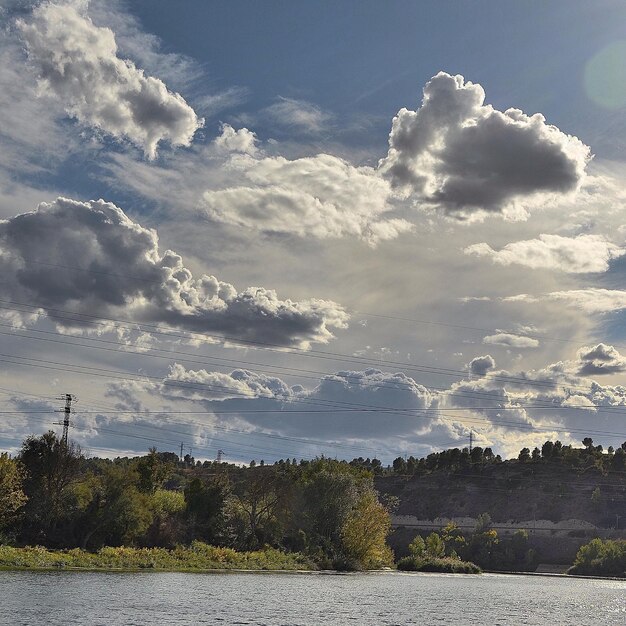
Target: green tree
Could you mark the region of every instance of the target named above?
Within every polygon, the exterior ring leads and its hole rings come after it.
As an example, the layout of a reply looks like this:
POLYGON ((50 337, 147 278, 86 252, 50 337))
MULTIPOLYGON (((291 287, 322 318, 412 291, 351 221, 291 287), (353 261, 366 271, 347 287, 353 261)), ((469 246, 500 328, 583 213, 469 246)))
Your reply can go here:
POLYGON ((129 545, 134 544, 142 539, 152 524, 154 515, 151 498, 138 489, 139 477, 136 471, 127 466, 111 465, 99 476, 91 475, 75 486, 74 493, 80 513, 80 542, 82 547, 129 545))
POLYGON ((64 527, 68 521, 68 499, 71 495, 71 486, 79 477, 79 471, 83 458, 79 447, 72 443, 67 447, 51 430, 40 437, 31 436, 26 439, 19 455, 19 459, 26 471, 27 475, 24 485, 24 491, 28 499, 24 510, 23 527, 23 536, 27 541, 55 545, 62 544, 65 539, 64 527))
POLYGON ((256 468, 251 468, 247 471, 246 480, 240 481, 233 486, 232 493, 228 503, 231 523, 235 531, 241 527, 245 528, 244 536, 240 538, 241 547, 256 548, 265 543, 276 544, 280 536, 279 526, 284 508, 286 492, 286 485, 281 484, 281 477, 273 467, 262 465, 256 468))
POLYGON ((573 574, 622 577, 626 576, 626 540, 603 540, 596 538, 581 547, 577 554, 573 565, 567 573, 573 574))
POLYGON ((27 501, 27 497, 23 490, 23 484, 25 477, 25 472, 23 466, 16 460, 10 458, 6 452, 0 455, 0 532, 8 527, 15 522, 20 511, 27 501))
POLYGON ((602 496, 601 491, 599 487, 596 487, 593 491, 591 497, 591 501, 594 506, 597 507, 601 504, 602 500, 602 496))
POLYGON ((179 542, 182 532, 182 528, 183 514, 186 508, 185 496, 182 492, 162 489, 157 489, 150 497, 150 505, 153 515, 153 521, 151 526, 147 533, 148 541, 149 546, 165 546, 172 547, 179 542))
POLYGON ((173 463, 164 461, 155 447, 150 447, 148 455, 141 457, 136 461, 136 468, 139 478, 139 489, 146 493, 152 494, 159 488, 172 472, 173 468, 173 463))
POLYGON ((219 480, 211 481, 206 481, 199 478, 193 478, 184 489, 184 496, 186 507, 185 515, 186 521, 187 540, 201 539, 210 543, 217 543, 224 531, 225 517, 224 519, 225 506, 229 493, 228 482, 219 480))
POLYGON ((457 556, 464 551, 467 543, 466 539, 461 530, 455 522, 449 522, 442 530, 441 535, 446 547, 446 553, 450 556, 457 556))
POLYGON ((439 534, 435 532, 433 532, 428 535, 425 542, 426 550, 426 555, 431 558, 443 558, 445 555, 445 543, 439 534))
POLYGON ((422 558, 426 552, 426 545, 424 540, 421 535, 417 535, 411 542, 408 547, 410 555, 417 558, 422 558))

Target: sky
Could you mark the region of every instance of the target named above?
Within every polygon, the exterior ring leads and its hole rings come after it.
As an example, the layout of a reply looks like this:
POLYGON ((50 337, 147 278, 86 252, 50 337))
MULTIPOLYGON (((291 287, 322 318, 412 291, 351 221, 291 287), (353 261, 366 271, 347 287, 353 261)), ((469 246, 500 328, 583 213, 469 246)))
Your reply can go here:
POLYGON ((211 460, 218 457, 235 462, 328 456, 340 458, 417 456, 474 442, 507 458, 550 439, 577 446, 588 435, 606 448, 626 442, 626 162, 626 5, 616 0, 495 1, 288 1, 0 0, 0 449, 16 453, 25 437, 59 427, 64 394, 76 395, 70 435, 87 454, 113 457, 141 454, 151 446, 211 460))

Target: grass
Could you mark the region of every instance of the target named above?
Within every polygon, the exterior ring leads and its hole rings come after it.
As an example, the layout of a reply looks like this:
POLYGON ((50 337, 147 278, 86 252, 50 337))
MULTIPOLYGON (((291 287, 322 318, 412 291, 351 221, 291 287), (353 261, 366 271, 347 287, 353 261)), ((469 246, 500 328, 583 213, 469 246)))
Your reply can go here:
POLYGON ((193 542, 189 547, 179 546, 172 550, 157 548, 104 547, 96 552, 89 552, 81 549, 61 550, 56 551, 37 546, 19 548, 0 545, 0 568, 23 568, 44 569, 67 568, 114 570, 151 570, 174 571, 227 570, 235 569, 252 570, 311 570, 316 568, 306 557, 298 553, 286 553, 270 548, 248 552, 239 552, 229 548, 222 548, 208 545, 201 542, 193 542))
POLYGON ((472 574, 478 574, 482 572, 481 568, 471 562, 449 557, 439 558, 419 557, 410 556, 402 558, 398 561, 397 566, 398 570, 405 571, 430 572, 472 574))

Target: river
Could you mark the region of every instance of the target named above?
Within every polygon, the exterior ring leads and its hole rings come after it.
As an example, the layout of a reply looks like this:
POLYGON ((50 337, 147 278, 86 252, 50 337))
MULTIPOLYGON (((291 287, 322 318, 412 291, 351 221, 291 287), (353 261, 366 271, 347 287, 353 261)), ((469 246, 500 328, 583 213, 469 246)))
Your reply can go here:
POLYGON ((626 582, 487 574, 476 576, 407 573, 331 574, 222 573, 216 574, 160 573, 20 572, 0 572, 0 624, 23 625, 147 625, 180 624, 301 626, 353 624, 359 626, 452 624, 571 625, 626 624, 626 582))

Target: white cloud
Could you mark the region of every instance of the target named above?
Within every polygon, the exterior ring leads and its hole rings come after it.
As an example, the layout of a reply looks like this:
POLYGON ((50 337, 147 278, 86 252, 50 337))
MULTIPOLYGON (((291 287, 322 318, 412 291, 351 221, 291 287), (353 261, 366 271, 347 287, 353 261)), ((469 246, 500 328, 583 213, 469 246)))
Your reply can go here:
POLYGON ((278 124, 293 129, 300 130, 310 133, 316 133, 321 131, 329 120, 331 116, 315 105, 307 101, 283 97, 279 97, 276 102, 261 112, 278 124))
POLYGON ((236 130, 228 124, 222 124, 221 133, 213 142, 217 149, 226 153, 235 152, 253 155, 257 153, 258 149, 256 144, 257 140, 255 133, 245 128, 236 130))
POLYGON ((114 32, 108 28, 98 27, 73 4, 57 4, 46 2, 35 8, 30 20, 19 20, 17 24, 28 50, 29 58, 40 79, 40 89, 54 94, 62 103, 67 113, 82 123, 102 130, 118 138, 126 138, 143 149, 148 158, 155 158, 159 141, 168 141, 173 145, 189 145, 196 130, 201 127, 203 122, 179 94, 170 92, 161 80, 148 76, 131 61, 119 58, 114 32))
POLYGON ((427 440, 429 434, 450 438, 454 428, 438 421, 437 416, 419 413, 434 403, 436 394, 403 373, 388 373, 373 369, 358 371, 342 371, 323 376, 315 387, 307 388, 297 385, 290 387, 281 379, 245 370, 236 370, 228 374, 203 370, 188 370, 177 364, 160 386, 148 385, 148 392, 172 399, 176 398, 199 402, 209 411, 215 411, 218 420, 222 411, 227 411, 229 424, 234 419, 254 429, 270 430, 284 435, 327 439, 382 440, 419 433, 427 440), (185 384, 193 383, 194 387, 185 388, 185 384))
MULTIPOLYGON (((590 157, 589 148, 576 138, 565 134, 555 127, 547 124, 541 113, 529 116, 516 108, 501 112, 484 103, 485 93, 480 85, 464 81, 463 77, 440 72, 425 85, 422 106, 416 111, 401 109, 393 121, 389 139, 389 153, 380 163, 380 169, 402 192, 415 194, 424 201, 437 205, 450 215, 464 219, 481 211, 490 212, 513 211, 513 203, 531 198, 538 193, 545 192, 561 194, 577 190, 582 180, 586 164, 590 157)), ((520 216, 520 206, 515 211, 520 216)))
POLYGON ((499 250, 495 250, 486 243, 478 243, 467 247, 463 250, 467 254, 490 258, 494 263, 506 266, 516 264, 536 269, 549 269, 572 273, 604 272, 608 270, 610 261, 625 254, 626 250, 611 242, 605 237, 598 235, 580 235, 576 237, 565 237, 557 235, 542 234, 536 239, 527 240, 509 243, 499 250))
POLYGON ((539 341, 533 338, 520 335, 503 332, 499 332, 492 335, 485 336, 483 339, 484 344, 507 346, 513 348, 535 348, 539 346, 539 341))
POLYGON ((266 398, 280 400, 288 400, 293 394, 292 390, 281 379, 260 374, 243 369, 238 369, 228 373, 203 370, 190 370, 179 364, 174 364, 160 388, 161 393, 169 397, 176 397, 193 400, 214 401, 220 400, 248 398, 266 398), (185 383, 190 386, 176 386, 171 383, 185 383))
POLYGON ((346 236, 357 236, 373 245, 382 240, 391 239, 411 229, 411 225, 403 219, 389 218, 386 214, 393 209, 388 203, 391 191, 388 183, 368 167, 355 167, 340 158, 325 154, 290 160, 281 157, 266 157, 257 159, 244 155, 232 157, 226 166, 231 176, 238 184, 221 189, 204 191, 202 209, 209 218, 217 221, 270 233, 281 233, 322 238, 336 238, 346 236))
POLYGON ((543 301, 560 303, 577 308, 588 314, 608 313, 626 308, 626 291, 598 288, 574 289, 573 290, 557 291, 538 295, 520 294, 503 298, 503 302, 519 302, 534 303, 543 301))
MULTIPOLYGON (((251 287, 240 292, 232 285, 207 274, 195 279, 180 256, 171 250, 159 251, 157 233, 134 222, 113 204, 102 201, 79 202, 59 197, 55 202, 40 205, 36 211, 0 221, 0 271, 5 278, 0 287, 0 292, 8 299, 36 304, 54 319, 54 309, 70 308, 74 311, 92 316, 130 319, 137 322, 158 323, 200 333, 220 332, 236 340, 259 341, 306 348, 313 342, 326 342, 333 337, 330 329, 346 327, 348 317, 343 308, 333 302, 313 299, 302 301, 280 300, 275 292, 261 287, 251 287)), ((81 326, 79 322, 56 320, 62 325, 81 326)))

